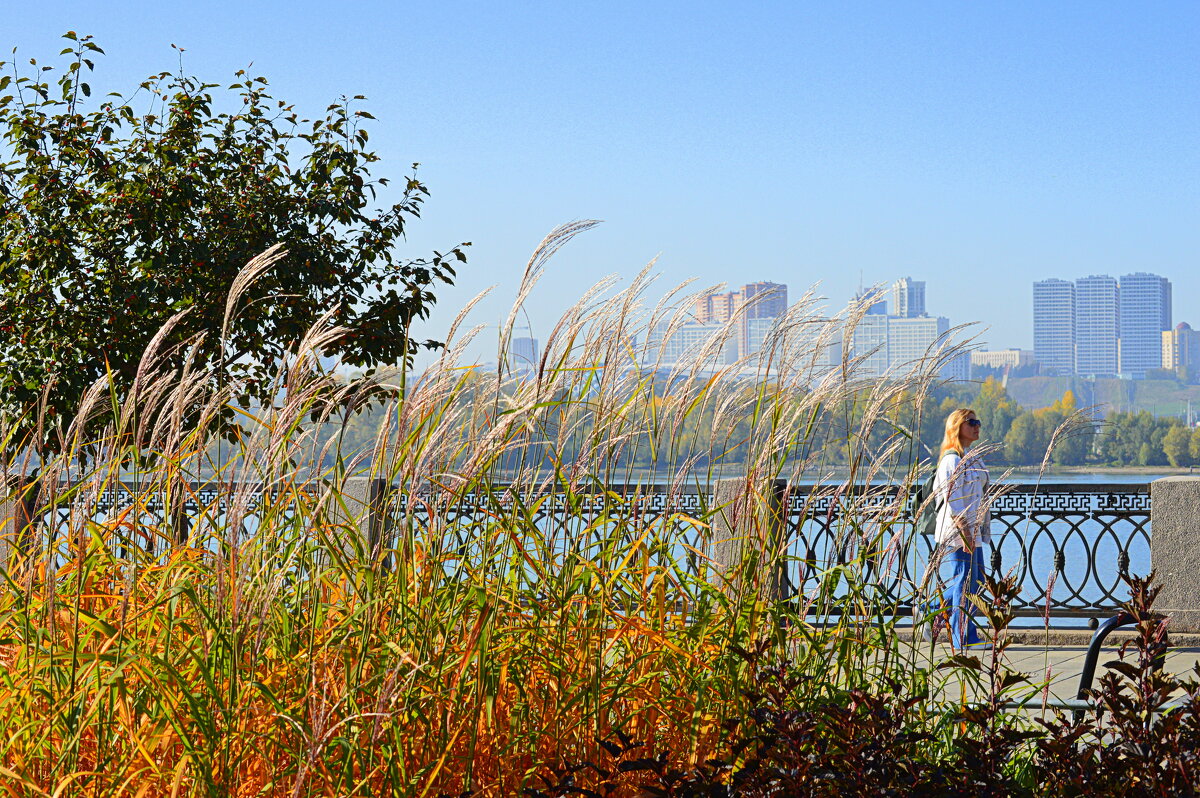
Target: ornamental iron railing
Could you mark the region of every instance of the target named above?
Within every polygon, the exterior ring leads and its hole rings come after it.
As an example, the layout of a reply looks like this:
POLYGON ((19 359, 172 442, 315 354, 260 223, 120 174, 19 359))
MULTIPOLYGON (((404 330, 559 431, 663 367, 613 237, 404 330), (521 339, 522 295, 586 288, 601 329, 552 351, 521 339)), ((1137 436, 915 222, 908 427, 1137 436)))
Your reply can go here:
MULTIPOLYGON (((996 577, 1012 577, 1022 589, 1012 608, 1018 616, 1078 617, 1094 618, 1113 614, 1127 595, 1126 578, 1131 574, 1146 575, 1150 566, 1151 514, 1149 484, 1009 484, 992 497, 992 539, 985 552, 985 569, 996 577)), ((935 546, 929 537, 911 534, 912 501, 895 487, 843 489, 796 486, 783 489, 782 507, 785 551, 783 582, 788 594, 802 600, 813 593, 822 570, 857 558, 865 543, 883 539, 877 555, 860 559, 866 578, 875 580, 901 610, 910 609, 914 597, 929 596, 936 590, 937 576, 928 569, 935 546)))
MULTIPOLYGON (((372 504, 379 516, 357 526, 386 547, 399 531, 428 536, 431 544, 455 549, 458 556, 478 562, 489 556, 489 530, 498 523, 515 524, 509 534, 537 534, 543 552, 560 561, 565 557, 603 558, 631 537, 653 529, 644 539, 645 563, 679 569, 693 576, 713 566, 714 518, 725 510, 709 487, 654 484, 598 485, 569 493, 511 485, 481 493, 426 488, 409 493, 395 491, 372 504)), ((1022 589, 1013 608, 1017 615, 1056 618, 1097 618, 1113 614, 1126 595, 1125 576, 1149 572, 1151 531, 1149 484, 1005 484, 992 498, 993 536, 984 557, 988 571, 997 576, 1012 576, 1022 589)), ((929 566, 933 542, 912 532, 912 498, 897 486, 815 486, 774 482, 763 490, 773 518, 772 545, 781 555, 777 583, 784 597, 797 601, 807 613, 835 612, 812 604, 823 574, 832 566, 857 562, 857 579, 871 581, 894 612, 911 612, 914 601, 930 594, 937 581, 929 566)), ((276 492, 254 484, 195 483, 173 501, 176 509, 158 540, 201 538, 206 531, 219 530, 225 540, 244 538, 257 530, 259 506, 276 492)), ((91 492, 84 486, 43 516, 42 541, 61 539, 84 517, 128 526, 163 524, 169 506, 163 496, 141 494, 128 485, 113 483, 91 492)), ((156 543, 148 537, 140 544, 151 549, 156 543)))

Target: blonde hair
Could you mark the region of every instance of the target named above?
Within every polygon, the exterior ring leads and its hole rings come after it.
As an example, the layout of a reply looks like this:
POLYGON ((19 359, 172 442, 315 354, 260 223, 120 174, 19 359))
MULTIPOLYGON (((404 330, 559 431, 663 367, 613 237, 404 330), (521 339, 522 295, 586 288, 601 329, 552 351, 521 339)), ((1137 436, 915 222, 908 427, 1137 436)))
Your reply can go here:
POLYGON ((949 451, 953 451, 961 456, 965 455, 965 450, 968 444, 964 444, 961 435, 961 427, 970 417, 976 415, 972 409, 966 408, 959 408, 950 413, 945 422, 944 435, 940 449, 939 456, 949 451))

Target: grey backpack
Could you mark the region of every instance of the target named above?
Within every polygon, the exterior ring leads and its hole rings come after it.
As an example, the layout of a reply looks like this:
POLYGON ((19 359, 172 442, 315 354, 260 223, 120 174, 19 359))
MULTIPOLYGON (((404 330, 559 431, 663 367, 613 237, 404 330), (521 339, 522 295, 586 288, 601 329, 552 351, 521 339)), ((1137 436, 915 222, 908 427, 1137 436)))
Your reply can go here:
POLYGON ((914 511, 916 515, 914 522, 914 531, 918 534, 922 535, 935 536, 936 530, 938 513, 945 499, 935 496, 935 488, 938 468, 942 459, 939 458, 938 463, 926 481, 917 487, 914 496, 914 511))

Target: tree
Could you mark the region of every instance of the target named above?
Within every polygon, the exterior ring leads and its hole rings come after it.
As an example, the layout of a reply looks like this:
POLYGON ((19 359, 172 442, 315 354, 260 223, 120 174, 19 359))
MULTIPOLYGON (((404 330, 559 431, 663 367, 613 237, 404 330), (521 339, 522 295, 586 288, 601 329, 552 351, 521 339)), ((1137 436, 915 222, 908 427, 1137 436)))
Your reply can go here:
POLYGON ((983 423, 983 431, 989 441, 1003 442, 1008 434, 1013 422, 1021 413, 1021 408, 1008 394, 1002 383, 990 376, 982 384, 979 395, 973 404, 978 416, 983 423))
POLYGON ((1058 402, 1035 412, 1049 443, 1052 447, 1051 458, 1055 465, 1070 466, 1083 464, 1091 448, 1095 431, 1094 426, 1089 419, 1078 413, 1074 392, 1068 388, 1058 402))
POLYGON ((1045 455, 1047 440, 1041 425, 1033 412, 1024 412, 1014 420, 1004 441, 1005 456, 1009 463, 1017 465, 1041 463, 1045 455))
POLYGON ((372 115, 352 107, 361 97, 330 104, 324 117, 309 121, 266 93, 267 80, 240 72, 228 93, 183 73, 151 75, 132 95, 93 102, 86 78, 100 49, 91 39, 69 33, 65 69, 35 65, 32 77, 0 61, 0 355, 0 411, 10 422, 41 401, 49 424, 37 425, 27 412, 19 428, 27 443, 41 453, 55 450, 53 426, 73 414, 85 389, 109 373, 118 388, 131 382, 147 345, 173 315, 187 311, 164 340, 165 364, 178 369, 185 360, 219 366, 244 402, 272 400, 271 374, 286 353, 326 310, 347 331, 324 351, 362 369, 407 362, 424 345, 409 335, 412 323, 428 315, 436 283, 451 283, 466 244, 418 260, 399 260, 396 250, 410 220, 418 217, 427 189, 412 172, 395 203, 375 209, 378 190, 389 182, 371 174, 378 160, 360 123, 372 115), (222 330, 226 299, 236 276, 249 260, 278 243, 287 252, 284 260, 260 277, 228 329, 222 330))
POLYGON ((1171 466, 1176 467, 1183 467, 1191 465, 1194 461, 1190 451, 1190 445, 1192 438, 1191 430, 1181 425, 1174 425, 1167 432, 1163 439, 1163 450, 1171 466))

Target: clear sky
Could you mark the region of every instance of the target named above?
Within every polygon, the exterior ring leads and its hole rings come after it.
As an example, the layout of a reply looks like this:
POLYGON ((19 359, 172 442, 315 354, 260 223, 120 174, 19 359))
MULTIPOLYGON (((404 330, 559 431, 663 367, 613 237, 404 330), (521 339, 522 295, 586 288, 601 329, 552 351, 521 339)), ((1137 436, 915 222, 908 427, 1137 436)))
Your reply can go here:
POLYGON ((928 309, 957 323, 981 320, 989 348, 1031 345, 1031 281, 1151 270, 1174 282, 1174 317, 1200 325, 1200 2, 946 3, 362 2, 21 2, 0 0, 0 57, 53 59, 65 30, 91 33, 107 52, 91 82, 96 92, 131 89, 142 76, 178 65, 172 42, 186 48, 185 69, 216 83, 248 64, 303 113, 318 114, 341 95, 367 94, 373 144, 384 160, 381 170, 399 178, 415 160, 433 196, 409 236, 413 256, 469 239, 475 244, 457 287, 443 292, 427 334, 437 337, 465 300, 495 283, 496 299, 480 307, 476 320, 493 324, 503 316, 529 252, 557 223, 588 217, 605 221, 562 251, 530 307, 535 335, 545 336, 557 314, 602 274, 632 275, 656 255, 663 289, 694 276, 702 283, 787 282, 795 293, 814 283, 839 308, 858 287, 907 275, 928 281, 928 309))

